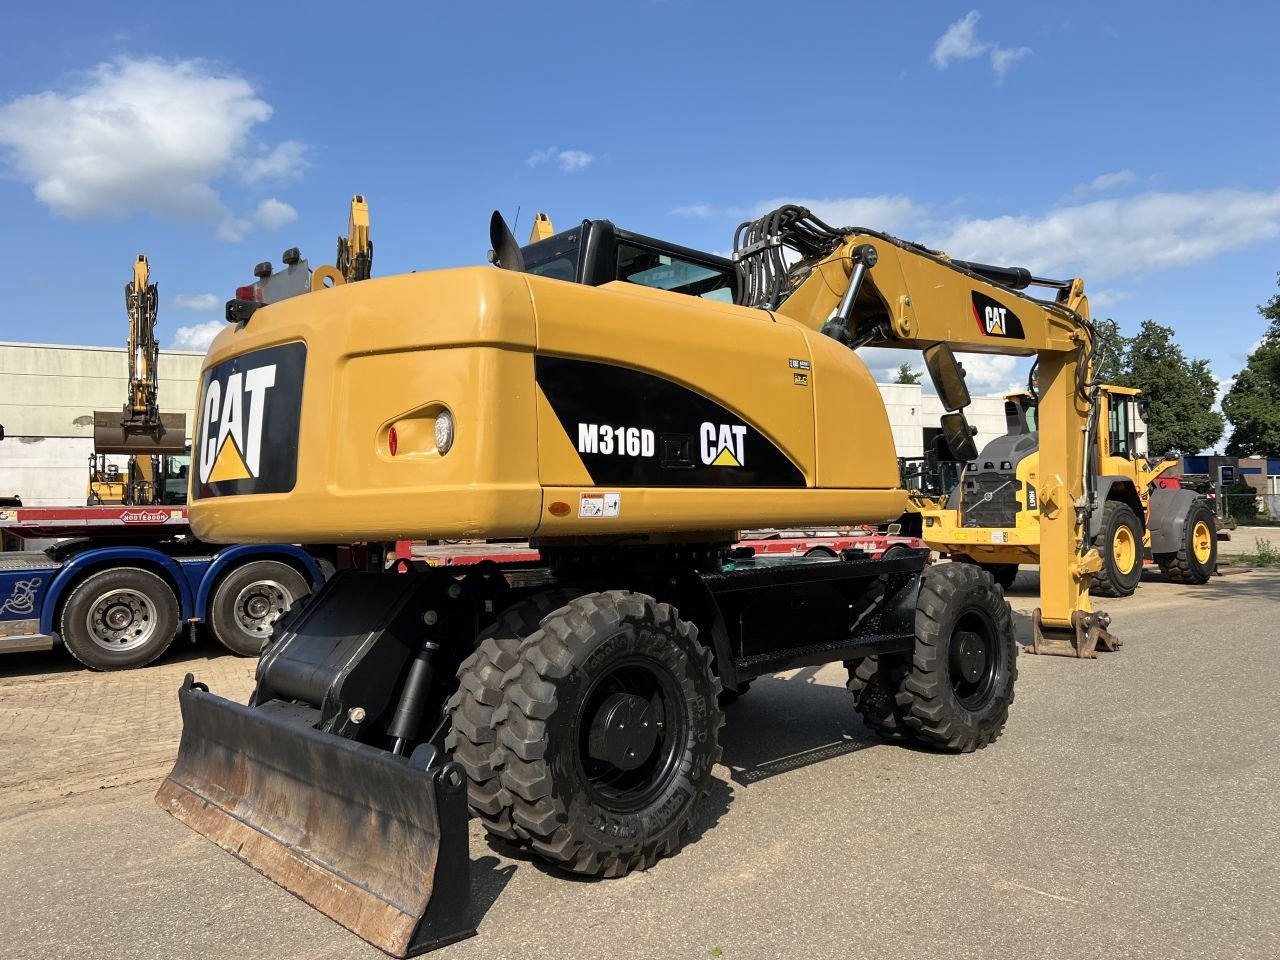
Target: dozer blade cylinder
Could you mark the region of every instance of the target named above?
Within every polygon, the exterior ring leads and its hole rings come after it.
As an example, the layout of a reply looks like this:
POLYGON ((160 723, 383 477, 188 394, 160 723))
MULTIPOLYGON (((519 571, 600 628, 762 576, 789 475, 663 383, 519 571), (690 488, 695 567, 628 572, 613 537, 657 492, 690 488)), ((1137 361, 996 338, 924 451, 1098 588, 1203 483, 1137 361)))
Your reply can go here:
POLYGON ((160 413, 159 423, 149 426, 135 425, 125 422, 120 411, 94 411, 94 451, 99 454, 142 455, 160 454, 180 455, 186 452, 186 415, 181 413, 160 413))
POLYGON ((396 957, 413 956, 475 934, 469 915, 469 870, 465 779, 454 762, 427 768, 434 754, 428 745, 407 758, 314 729, 290 704, 251 708, 212 695, 189 675, 179 693, 183 730, 176 765, 155 796, 158 806, 373 945, 396 957))

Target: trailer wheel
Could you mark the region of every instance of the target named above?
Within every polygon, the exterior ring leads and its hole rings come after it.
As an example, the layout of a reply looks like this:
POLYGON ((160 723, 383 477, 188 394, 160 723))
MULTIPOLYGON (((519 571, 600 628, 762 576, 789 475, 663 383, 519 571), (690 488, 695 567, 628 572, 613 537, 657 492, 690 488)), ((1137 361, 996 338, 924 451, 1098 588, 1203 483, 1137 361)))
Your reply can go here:
POLYGON ((500 776, 504 753, 497 743, 493 713, 502 700, 502 678, 515 665, 519 648, 526 638, 537 631, 543 618, 569 603, 576 594, 559 589, 543 592, 505 609, 495 622, 479 634, 476 650, 462 662, 457 672, 458 686, 448 703, 450 729, 445 741, 446 748, 463 767, 468 779, 468 800, 471 811, 489 833, 515 843, 524 843, 511 824, 511 795, 502 787, 500 776))
POLYGON ((167 583, 154 573, 136 567, 118 567, 92 574, 74 586, 61 611, 58 627, 63 644, 78 661, 92 669, 106 671, 139 667, 154 661, 166 651, 177 634, 180 614, 176 597, 167 583))
POLYGON ((855 706, 865 725, 885 740, 896 742, 914 739, 912 732, 905 722, 902 710, 894 697, 910 668, 909 662, 904 656, 880 655, 846 663, 849 678, 846 685, 854 700, 855 706))
POLYGON ((1183 531, 1183 541, 1179 550, 1175 553, 1156 554, 1155 558, 1163 574, 1171 581, 1188 584, 1202 584, 1208 581, 1216 568, 1217 542, 1216 526, 1213 510, 1202 500, 1197 500, 1189 508, 1183 531))
POLYGON ((925 569, 916 608, 915 646, 910 670, 897 690, 896 700, 908 728, 922 741, 939 749, 955 752, 970 752, 992 743, 1001 734, 1013 699, 1016 676, 1016 641, 1009 605, 990 574, 973 564, 951 563, 925 569))
POLYGON ((1133 509, 1122 501, 1108 500, 1103 507, 1101 527, 1093 542, 1101 557, 1103 568, 1091 579, 1090 592, 1097 596, 1113 598, 1133 595, 1141 578, 1142 570, 1143 542, 1142 523, 1133 509))
POLYGON ((217 586, 211 599, 209 614, 210 630, 221 645, 239 656, 259 657, 270 638, 275 624, 296 601, 311 592, 307 580, 294 568, 283 562, 270 560, 257 560, 245 564, 228 573, 217 586))
POLYGON ((647 867, 678 849, 681 834, 693 824, 720 754, 717 735, 724 718, 716 700, 721 686, 711 667, 712 652, 697 641, 696 627, 680 618, 673 607, 637 593, 612 591, 585 595, 548 618, 520 649, 518 665, 505 677, 503 702, 494 716, 506 758, 501 778, 511 796, 514 825, 536 854, 562 868, 580 874, 614 877, 647 867))

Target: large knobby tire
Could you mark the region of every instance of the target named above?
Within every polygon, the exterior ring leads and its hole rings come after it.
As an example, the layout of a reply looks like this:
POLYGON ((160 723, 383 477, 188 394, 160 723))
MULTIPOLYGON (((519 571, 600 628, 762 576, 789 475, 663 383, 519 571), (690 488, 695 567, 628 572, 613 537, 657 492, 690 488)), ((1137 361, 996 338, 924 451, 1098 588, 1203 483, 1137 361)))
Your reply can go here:
POLYGON ((1100 530, 1092 542, 1100 554, 1102 563, 1101 570, 1093 576, 1089 591, 1096 596, 1113 598, 1129 596, 1134 593, 1141 578, 1143 551, 1143 524, 1133 509, 1122 501, 1108 500, 1103 507, 1100 530))
POLYGON ((846 686, 854 699, 855 707, 868 728, 886 740, 894 742, 913 740, 912 730, 905 723, 903 712, 896 699, 896 693, 910 668, 907 657, 895 655, 878 655, 846 663, 849 677, 846 686))
POLYGON ((915 643, 910 670, 897 688, 896 701, 905 724, 918 740, 941 750, 966 753, 986 746, 1001 735, 1014 696, 1017 646, 1010 608, 1001 590, 988 573, 975 564, 949 563, 925 569, 916 608, 915 643))
POLYGON ((93 669, 107 671, 139 667, 154 661, 168 649, 178 631, 180 614, 177 600, 170 586, 159 576, 141 568, 119 567, 92 574, 74 586, 62 608, 59 620, 59 635, 65 647, 81 663, 93 669))
POLYGON ((214 591, 209 608, 209 627, 214 637, 223 647, 240 656, 259 657, 270 639, 276 622, 288 612, 292 604, 309 593, 311 588, 304 576, 286 563, 270 560, 256 560, 235 568, 222 579, 214 591))
POLYGON ((520 650, 518 665, 505 677, 503 702, 494 716, 506 757, 500 779, 511 796, 514 826, 537 855, 564 869, 581 874, 614 877, 649 866, 678 849, 681 834, 693 824, 720 754, 718 732, 724 718, 716 700, 721 686, 711 667, 712 652, 697 641, 697 630, 668 605, 641 594, 613 591, 583 596, 548 618, 520 650))
POLYGON ((1183 530, 1182 544, 1176 553, 1156 554, 1155 558, 1164 576, 1175 582, 1189 584, 1202 584, 1208 581, 1216 569, 1217 543, 1216 525, 1213 510, 1203 500, 1197 500, 1190 507, 1183 530))
POLYGON ((505 609, 491 625, 479 634, 475 651, 463 661, 457 672, 458 686, 448 703, 450 726, 445 742, 446 750, 464 767, 468 780, 468 799, 471 812, 490 834, 518 844, 524 841, 511 825, 511 795, 502 787, 500 777, 504 753, 497 743, 493 714, 502 701, 502 681, 504 674, 515 666, 519 649, 526 638, 537 631, 544 617, 569 603, 576 594, 567 590, 557 589, 537 594, 505 609))

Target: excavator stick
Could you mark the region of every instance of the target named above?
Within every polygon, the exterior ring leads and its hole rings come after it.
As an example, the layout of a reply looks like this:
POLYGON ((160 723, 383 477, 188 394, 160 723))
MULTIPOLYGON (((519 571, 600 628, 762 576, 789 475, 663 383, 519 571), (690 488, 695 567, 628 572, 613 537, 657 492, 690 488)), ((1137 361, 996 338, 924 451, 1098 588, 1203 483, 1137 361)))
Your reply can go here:
POLYGON ((99 454, 142 455, 183 455, 186 451, 186 418, 184 413, 161 413, 155 424, 133 423, 123 418, 121 411, 94 411, 94 451, 99 454))
MULTIPOLYGON (((373 945, 397 958, 416 955, 473 935, 470 900, 466 781, 461 765, 446 761, 430 742, 415 735, 416 748, 402 752, 378 747, 393 711, 398 719, 406 701, 420 702, 419 720, 433 724, 438 712, 404 691, 413 684, 414 647, 421 647, 422 605, 438 595, 429 576, 340 573, 308 601, 300 616, 290 621, 259 663, 257 688, 248 707, 216 696, 188 675, 178 695, 184 727, 175 766, 155 797, 159 807, 373 945)), ((419 692, 433 689, 429 676, 419 692)))

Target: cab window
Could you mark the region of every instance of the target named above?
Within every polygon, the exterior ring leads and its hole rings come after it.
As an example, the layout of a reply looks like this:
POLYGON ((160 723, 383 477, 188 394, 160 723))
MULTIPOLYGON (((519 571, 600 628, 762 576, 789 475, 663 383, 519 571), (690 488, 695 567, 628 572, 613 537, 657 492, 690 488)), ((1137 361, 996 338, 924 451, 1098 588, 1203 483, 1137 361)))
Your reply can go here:
POLYGON ((733 270, 720 270, 662 252, 620 242, 617 247, 617 278, 627 282, 732 304, 736 280, 733 270))
POLYGON ((1129 426, 1129 409, 1132 402, 1130 398, 1113 395, 1109 399, 1109 409, 1108 422, 1110 442, 1110 452, 1112 456, 1131 457, 1131 448, 1129 426))

